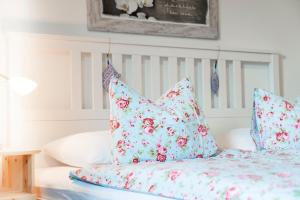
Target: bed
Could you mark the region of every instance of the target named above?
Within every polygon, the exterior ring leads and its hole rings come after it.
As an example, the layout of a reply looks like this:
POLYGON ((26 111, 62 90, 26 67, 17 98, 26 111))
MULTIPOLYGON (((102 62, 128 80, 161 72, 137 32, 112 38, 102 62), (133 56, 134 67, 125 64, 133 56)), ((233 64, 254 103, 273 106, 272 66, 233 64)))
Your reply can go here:
MULTIPOLYGON (((121 75, 121 79, 129 85, 147 97, 157 99, 161 93, 184 77, 189 77, 195 87, 195 95, 204 111, 218 144, 222 148, 242 148, 243 143, 251 140, 237 139, 233 142, 228 140, 230 130, 243 127, 249 127, 251 121, 252 95, 253 88, 258 87, 267 89, 275 93, 280 94, 279 72, 280 56, 272 51, 225 48, 218 48, 206 45, 199 47, 190 46, 183 44, 178 46, 171 44, 163 45, 146 41, 138 44, 120 39, 111 42, 107 39, 35 34, 27 34, 13 33, 8 35, 8 46, 10 50, 9 62, 12 73, 17 72, 18 66, 26 66, 23 72, 25 76, 37 81, 39 85, 35 93, 25 99, 12 98, 16 103, 11 117, 18 119, 20 126, 11 128, 10 140, 19 142, 14 146, 41 147, 53 140, 84 131, 107 130, 109 122, 109 109, 108 93, 102 89, 102 79, 101 74, 106 67, 107 59, 111 60, 114 66, 121 75), (219 95, 212 95, 211 90, 210 79, 216 60, 220 83, 219 95), (24 55, 18 59, 13 59, 18 55, 24 55), (106 55, 110 48, 110 55, 106 55)), ((129 199, 164 199, 168 197, 183 198, 181 195, 160 192, 161 196, 155 194, 145 194, 145 190, 138 190, 133 187, 133 192, 124 191, 123 185, 115 185, 107 187, 103 187, 88 183, 93 181, 79 181, 80 175, 86 173, 103 177, 117 169, 108 170, 104 165, 97 170, 85 171, 74 173, 78 170, 67 166, 51 167, 41 158, 37 158, 36 190, 41 199, 81 199, 85 197, 99 199, 119 199, 125 197, 129 199), (72 181, 69 177, 71 171, 72 181)), ((192 160, 188 166, 199 165, 208 162, 212 165, 216 159, 224 163, 224 167, 230 167, 234 163, 242 163, 243 161, 233 156, 227 164, 222 157, 226 152, 210 160, 192 160)), ((246 184, 256 184, 255 176, 245 176, 246 184)), ((264 168, 264 164, 253 163, 252 167, 264 168)), ((249 153, 241 151, 232 154, 244 156, 249 153)), ((172 163, 181 167, 188 160, 181 163, 172 163)), ((231 195, 239 194, 236 190, 232 189, 231 195)), ((202 190, 207 190, 210 185, 205 185, 202 190)), ((291 159, 290 164, 294 165, 296 161, 291 159)), ((199 200, 204 196, 195 195, 199 200)), ((154 164, 146 167, 159 167, 154 164)), ((274 174, 266 177, 275 178, 274 174)), ((245 148, 254 150, 253 146, 245 148)), ((281 170, 275 168, 276 173, 281 170)), ((207 170, 203 167, 203 173, 207 170)), ((229 173, 228 176, 236 176, 229 173)))
POLYGON ((80 169, 69 167, 55 167, 40 169, 37 172, 36 185, 39 186, 37 190, 42 199, 104 199, 154 199, 161 200, 170 198, 181 199, 264 199, 299 199, 300 195, 300 162, 299 151, 292 150, 272 151, 256 152, 240 150, 225 150, 218 155, 207 160, 199 159, 188 160, 169 162, 165 163, 155 162, 132 164, 120 167, 114 167, 110 165, 100 165, 89 168, 80 169))
MULTIPOLYGON (((49 200, 56 199, 120 199, 120 197, 128 199, 168 199, 170 198, 155 195, 147 194, 143 192, 129 191, 119 187, 115 188, 109 187, 102 187, 79 180, 79 177, 71 176, 70 172, 75 172, 81 168, 75 167, 71 167, 68 165, 57 162, 45 154, 47 152, 47 148, 45 147, 43 152, 38 156, 43 158, 45 165, 36 169, 35 191, 40 199, 45 199, 49 200), (69 176, 73 177, 71 180, 69 176)), ((55 154, 60 154, 65 156, 55 158, 63 162, 73 154, 79 155, 76 150, 79 143, 83 149, 85 145, 89 145, 92 149, 97 149, 101 144, 101 142, 92 143, 91 140, 99 140, 106 138, 106 134, 111 134, 108 132, 96 132, 77 134, 66 138, 53 143, 48 147, 54 149, 54 153, 50 154, 55 157, 55 154), (67 150, 67 154, 61 151, 66 148, 67 150), (82 142, 83 138, 86 142, 84 145, 82 142), (104 136, 99 136, 98 134, 102 134, 104 136), (92 145, 96 146, 94 148, 90 146, 92 145), (98 135, 95 138, 95 133, 98 135), (61 149, 58 152, 57 149, 61 149), (70 156, 70 152, 72 152, 70 156)), ((254 150, 255 148, 253 141, 248 133, 250 129, 234 129, 226 136, 228 147, 243 149, 245 152, 254 150)), ((67 162, 70 163, 83 162, 79 159, 67 162)), ((99 165, 96 167, 101 168, 110 167, 110 165, 99 165)), ((102 152, 106 151, 102 148, 102 152)), ((83 154, 79 157, 85 156, 83 154)), ((96 157, 95 155, 91 157, 96 157)))

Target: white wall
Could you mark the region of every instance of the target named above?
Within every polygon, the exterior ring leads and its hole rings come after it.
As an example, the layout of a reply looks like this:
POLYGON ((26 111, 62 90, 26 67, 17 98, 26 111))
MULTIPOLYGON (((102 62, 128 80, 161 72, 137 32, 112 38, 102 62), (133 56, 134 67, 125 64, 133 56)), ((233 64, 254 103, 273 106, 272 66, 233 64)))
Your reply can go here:
MULTIPOLYGON (((130 42, 137 43, 146 41, 150 44, 185 46, 217 46, 235 48, 268 50, 279 52, 282 56, 282 83, 283 95, 289 98, 294 98, 300 94, 300 83, 298 77, 300 73, 300 37, 300 0, 219 0, 220 6, 220 40, 201 40, 177 38, 156 37, 137 35, 88 32, 86 26, 86 9, 85 0, 0 0, 0 30, 9 31, 35 32, 39 33, 87 36, 106 38, 110 38, 115 41, 122 37, 130 42)), ((42 127, 53 133, 52 135, 45 138, 45 143, 50 139, 54 139, 59 136, 62 136, 61 131, 66 129, 70 132, 75 132, 79 130, 67 122, 33 122, 25 124, 27 128, 33 130, 35 126, 42 127)), ((78 125, 83 130, 99 129, 99 127, 92 120, 78 125)), ((241 122, 232 122, 232 126, 239 124, 246 127, 249 123, 241 122)), ((43 133, 34 133, 41 138, 32 138, 32 140, 39 140, 43 139, 43 133)), ((26 135, 22 137, 16 136, 16 138, 24 139, 26 135)))

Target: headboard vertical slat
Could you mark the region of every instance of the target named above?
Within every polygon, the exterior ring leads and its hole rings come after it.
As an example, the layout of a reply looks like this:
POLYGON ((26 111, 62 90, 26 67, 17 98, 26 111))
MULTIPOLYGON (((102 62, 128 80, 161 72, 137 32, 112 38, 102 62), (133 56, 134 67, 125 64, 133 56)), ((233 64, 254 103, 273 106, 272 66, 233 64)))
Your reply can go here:
POLYGON ((82 56, 80 51, 76 49, 72 49, 71 54, 71 60, 72 58, 71 65, 71 74, 72 72, 71 81, 72 79, 71 88, 71 110, 76 111, 80 110, 82 105, 81 103, 82 99, 82 87, 81 82, 82 84, 81 75, 81 68, 82 60, 81 62, 82 56))
MULTIPOLYGON (((114 53, 112 56, 112 63, 115 69, 122 75, 123 71, 123 58, 122 54, 118 53, 114 53)), ((122 76, 121 77, 122 79, 122 76)))
POLYGON ((211 66, 210 59, 208 59, 204 58, 203 60, 202 58, 202 73, 203 79, 202 86, 200 86, 204 89, 202 89, 203 93, 204 109, 206 110, 210 110, 212 108, 212 104, 211 99, 212 101, 211 94, 211 87, 210 83, 211 71, 211 66))
POLYGON ((144 90, 144 94, 146 97, 150 97, 151 95, 151 76, 150 78, 151 72, 151 60, 150 56, 143 56, 142 60, 143 64, 143 73, 144 81, 143 79, 144 90))
POLYGON ((133 84, 135 89, 139 92, 143 94, 143 81, 142 83, 143 76, 142 63, 142 59, 141 55, 133 55, 132 58, 132 66, 133 70, 132 71, 136 74, 131 78, 134 79, 133 84))
POLYGON ((161 76, 160 61, 160 57, 158 56, 151 56, 151 73, 150 78, 151 76, 151 82, 152 84, 150 84, 151 90, 151 99, 154 100, 160 97, 161 93, 161 76), (156 84, 153 84, 154 82, 156 84))
POLYGON ((93 63, 92 58, 92 53, 91 55, 90 51, 84 50, 86 51, 81 51, 81 72, 80 70, 81 76, 81 105, 80 109, 85 110, 92 110, 93 108, 93 71, 92 67, 93 63))
POLYGON ((193 85, 195 84, 195 59, 193 58, 186 58, 185 62, 186 72, 187 77, 190 79, 193 85))
POLYGON ((226 64, 226 60, 222 59, 218 60, 218 65, 219 83, 219 94, 218 92, 219 98, 219 107, 222 109, 227 109, 228 92, 227 91, 227 81, 226 64))
POLYGON ((241 108, 243 107, 242 96, 242 78, 241 61, 239 60, 234 60, 233 63, 233 78, 234 76, 233 85, 233 94, 234 108, 241 108))
POLYGON ((178 57, 178 67, 179 73, 178 71, 179 75, 179 80, 184 79, 182 78, 186 78, 187 74, 186 61, 186 59, 182 57, 178 57))
POLYGON ((271 82, 270 88, 273 92, 279 95, 281 94, 280 87, 280 78, 279 71, 280 73, 279 66, 279 62, 280 58, 278 54, 274 54, 271 56, 270 69, 270 84, 271 82))
POLYGON ((132 74, 136 74, 133 72, 132 65, 132 54, 124 54, 122 60, 123 58, 123 70, 122 68, 123 80, 132 88, 134 88, 135 87, 133 81, 134 81, 134 77, 133 79, 132 74))
POLYGON ((96 110, 102 110, 103 108, 101 104, 103 98, 102 79, 102 68, 103 70, 102 63, 102 53, 98 52, 92 52, 92 62, 93 80, 93 109, 96 110))
POLYGON ((195 95, 198 101, 200 106, 203 107, 203 100, 202 102, 203 96, 203 89, 202 85, 203 81, 203 69, 201 59, 197 59, 199 58, 195 59, 195 81, 194 85, 195 95))
POLYGON ((168 75, 169 81, 169 85, 175 85, 173 84, 177 83, 179 77, 178 72, 179 72, 178 70, 178 66, 177 57, 171 56, 173 57, 168 57, 168 61, 169 77, 168 75))

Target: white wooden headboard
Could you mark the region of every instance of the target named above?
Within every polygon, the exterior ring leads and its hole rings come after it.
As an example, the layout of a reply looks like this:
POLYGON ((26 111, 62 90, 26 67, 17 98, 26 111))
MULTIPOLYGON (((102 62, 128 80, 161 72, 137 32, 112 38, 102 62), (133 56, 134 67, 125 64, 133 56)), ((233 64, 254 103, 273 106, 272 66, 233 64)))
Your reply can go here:
MULTIPOLYGON (((109 43, 107 39, 31 34, 12 33, 8 35, 9 62, 10 75, 22 75, 37 81, 38 87, 36 91, 29 96, 21 98, 11 97, 12 103, 10 111, 12 120, 9 140, 12 146, 40 146, 52 140, 66 135, 89 130, 107 129, 109 114, 109 106, 107 93, 102 90, 102 72, 106 65, 106 54, 109 48, 109 43)), ((195 93, 207 116, 211 127, 216 136, 222 141, 222 135, 227 133, 229 129, 250 126, 253 87, 259 87, 267 89, 280 94, 279 75, 279 55, 271 52, 246 50, 225 49, 193 47, 155 46, 144 44, 130 44, 125 41, 120 40, 111 42, 111 56, 114 67, 122 74, 122 79, 131 86, 150 98, 155 99, 168 88, 184 77, 189 77, 195 85, 195 93), (210 76, 214 62, 218 58, 218 71, 220 79, 219 97, 212 96, 210 86, 210 76)))

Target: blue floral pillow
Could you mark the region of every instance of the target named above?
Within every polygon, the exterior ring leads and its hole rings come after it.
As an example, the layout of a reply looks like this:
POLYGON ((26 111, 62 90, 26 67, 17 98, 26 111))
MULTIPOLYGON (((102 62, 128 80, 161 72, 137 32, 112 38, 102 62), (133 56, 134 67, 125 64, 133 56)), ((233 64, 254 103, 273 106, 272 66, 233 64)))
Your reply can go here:
POLYGON ((254 105, 253 112, 252 127, 251 134, 254 141, 258 150, 267 149, 282 149, 295 148, 300 149, 300 109, 299 105, 294 105, 283 98, 261 89, 255 89, 254 94, 254 105))
POLYGON ((112 151, 114 163, 136 163, 142 161, 149 161, 154 160, 163 162, 167 160, 174 160, 196 158, 208 157, 216 153, 217 147, 208 127, 207 123, 202 112, 197 104, 192 92, 190 81, 186 79, 179 82, 163 96, 155 102, 143 97, 119 80, 113 79, 110 84, 110 105, 111 113, 110 118, 111 132, 113 136, 113 147, 112 151))

